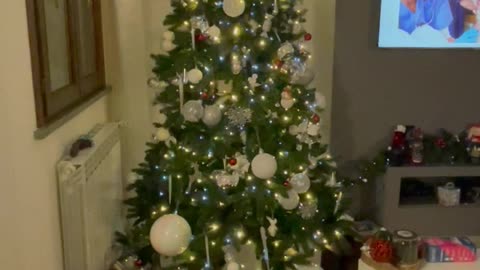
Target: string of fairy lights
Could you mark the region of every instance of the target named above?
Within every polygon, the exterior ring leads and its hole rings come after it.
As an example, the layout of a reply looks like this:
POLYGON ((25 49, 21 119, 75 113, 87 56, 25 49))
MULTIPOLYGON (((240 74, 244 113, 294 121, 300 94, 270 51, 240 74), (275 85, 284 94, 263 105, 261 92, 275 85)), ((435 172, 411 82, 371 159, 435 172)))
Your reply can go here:
MULTIPOLYGON (((271 2, 271 12, 265 12, 263 24, 253 20, 231 20, 226 17, 218 20, 218 25, 210 25, 206 17, 196 14, 175 26, 175 32, 169 31, 164 33, 163 48, 169 53, 177 50, 175 41, 180 32, 190 34, 191 48, 181 48, 191 50, 193 68, 172 65, 177 75, 165 82, 155 78, 149 79, 149 86, 167 91, 174 89, 179 97, 167 105, 167 112, 182 115, 185 120, 184 126, 203 124, 207 127, 195 137, 196 143, 212 145, 201 149, 179 139, 183 135, 167 120, 159 124, 155 137, 156 143, 165 144, 168 149, 162 156, 165 161, 189 160, 194 164, 194 174, 187 171, 172 171, 157 165, 153 166, 161 182, 169 188, 158 192, 161 203, 152 208, 150 218, 155 222, 149 235, 152 246, 159 254, 167 256, 178 256, 187 250, 192 239, 203 240, 205 244, 205 254, 184 253, 189 262, 204 261, 204 269, 213 269, 210 248, 227 247, 238 241, 251 245, 257 243, 244 224, 227 228, 223 242, 218 240, 217 233, 226 229, 220 220, 212 220, 206 224, 203 233, 192 236, 191 230, 181 217, 180 207, 186 202, 193 207, 214 206, 221 211, 230 203, 223 199, 211 200, 212 187, 208 183, 217 183, 216 188, 227 193, 238 185, 245 188, 238 194, 245 199, 261 194, 266 201, 277 202, 287 211, 296 213, 304 219, 311 219, 320 213, 316 195, 309 187, 313 184, 322 184, 333 190, 336 202, 334 214, 341 210, 343 195, 333 173, 327 181, 310 179, 312 171, 321 164, 336 166, 331 156, 326 152, 317 157, 310 156, 294 167, 288 165, 294 150, 286 149, 283 140, 278 140, 276 153, 264 153, 262 146, 262 135, 257 129, 254 136, 247 127, 255 126, 258 117, 264 117, 267 124, 281 126, 280 137, 294 137, 298 142, 295 151, 299 152, 321 142, 320 131, 319 102, 314 91, 306 89, 313 79, 314 73, 306 66, 311 56, 311 34, 304 32, 301 19, 306 9, 294 5, 295 19, 285 22, 296 41, 292 42, 282 40, 280 30, 272 26, 277 15, 299 1, 287 0, 251 1, 248 17, 257 18, 257 7, 271 2), (178 244, 175 251, 165 245, 167 235, 161 232, 173 222, 184 225, 187 242, 178 244), (232 156, 219 157, 213 146, 217 144, 227 144, 239 138, 245 146, 232 156), (233 75, 245 77, 240 85, 216 79, 216 67, 229 65, 233 75), (258 154, 250 161, 246 155, 247 136, 255 137, 258 154), (275 51, 276 58, 271 61, 259 60, 251 55, 266 49, 275 51), (178 180, 188 184, 183 192, 184 203, 174 196, 174 183, 178 180), (224 169, 217 169, 207 176, 201 169, 209 168, 221 158, 224 169), (271 99, 280 100, 273 108, 265 109, 265 116, 253 115, 254 109, 271 107, 271 99), (254 41, 252 48, 241 43, 244 38, 254 41), (287 84, 278 95, 278 85, 287 84), (210 134, 210 129, 215 129, 215 134, 210 134), (200 59, 197 54, 208 56, 200 59), (211 46, 199 46, 206 42, 211 46), (161 220, 167 216, 171 221, 161 220), (223 121, 223 127, 216 127, 223 121)), ((246 9, 244 0, 176 0, 184 9, 191 13, 205 5, 223 10, 228 17, 240 16, 246 9)), ((268 218, 268 229, 261 225, 259 232, 262 248, 262 260, 269 270, 271 261, 269 248, 282 248, 282 240, 276 239, 277 221, 273 216, 268 218)), ((320 246, 331 249, 334 239, 310 223, 300 228, 303 233, 308 233, 315 253, 320 246)), ((302 251, 291 247, 284 252, 283 261, 289 262, 302 251)), ((225 251, 225 262, 234 269, 244 268, 234 260, 229 252, 225 251)), ((337 228, 332 237, 343 239, 345 232, 337 228)), ((341 216, 345 221, 350 219, 346 216, 341 216)))

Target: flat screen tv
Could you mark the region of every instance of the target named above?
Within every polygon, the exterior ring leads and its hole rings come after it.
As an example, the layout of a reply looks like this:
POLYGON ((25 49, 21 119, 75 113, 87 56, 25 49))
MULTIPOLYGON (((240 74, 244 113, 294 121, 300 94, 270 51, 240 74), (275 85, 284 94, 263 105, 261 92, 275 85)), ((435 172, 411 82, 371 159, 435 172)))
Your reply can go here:
POLYGON ((480 48, 480 0, 382 0, 381 11, 379 42, 379 47, 386 48, 480 48))

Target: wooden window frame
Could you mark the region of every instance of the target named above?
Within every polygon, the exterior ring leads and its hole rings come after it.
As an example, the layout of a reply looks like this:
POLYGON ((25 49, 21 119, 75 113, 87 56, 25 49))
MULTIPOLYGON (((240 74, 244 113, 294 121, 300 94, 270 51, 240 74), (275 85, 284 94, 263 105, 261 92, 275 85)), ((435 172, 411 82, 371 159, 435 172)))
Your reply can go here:
POLYGON ((89 101, 100 93, 106 89, 102 25, 101 10, 101 0, 65 0, 67 12, 66 21, 69 56, 70 83, 66 86, 51 92, 51 85, 49 73, 49 64, 44 7, 43 6, 44 0, 26 0, 31 57, 33 84, 36 110, 37 128, 43 128, 50 125, 89 101), (78 26, 78 13, 74 12, 73 8, 75 1, 89 1, 88 3, 92 5, 94 25, 95 53, 95 72, 91 73, 86 76, 82 76, 80 72, 80 60, 79 51, 80 32, 78 26))

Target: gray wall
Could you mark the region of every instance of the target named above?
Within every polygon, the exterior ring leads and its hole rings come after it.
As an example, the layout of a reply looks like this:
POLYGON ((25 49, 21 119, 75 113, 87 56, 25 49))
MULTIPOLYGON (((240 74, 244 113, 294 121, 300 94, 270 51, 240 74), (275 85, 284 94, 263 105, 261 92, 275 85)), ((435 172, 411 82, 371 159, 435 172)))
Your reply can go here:
POLYGON ((431 50, 381 49, 377 47, 380 0, 367 1, 337 0, 335 60, 332 117, 332 148, 333 154, 345 160, 355 159, 366 156, 370 156, 387 145, 392 128, 398 123, 415 124, 432 131, 440 127, 445 127, 457 132, 468 123, 480 121, 480 51, 468 50, 431 50))

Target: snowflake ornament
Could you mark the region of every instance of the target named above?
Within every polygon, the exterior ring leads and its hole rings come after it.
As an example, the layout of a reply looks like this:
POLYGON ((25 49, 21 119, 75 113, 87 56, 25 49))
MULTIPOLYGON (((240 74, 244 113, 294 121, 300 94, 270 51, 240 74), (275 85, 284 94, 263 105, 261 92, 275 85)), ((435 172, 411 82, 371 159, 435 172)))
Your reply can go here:
POLYGON ((318 209, 317 202, 315 201, 308 201, 310 202, 301 203, 298 209, 298 211, 300 215, 303 219, 310 219, 314 217, 318 209))
POLYGON ((230 108, 225 114, 230 123, 230 125, 238 127, 244 127, 246 124, 251 122, 252 115, 252 111, 248 108, 244 108, 234 107, 235 108, 230 108))

